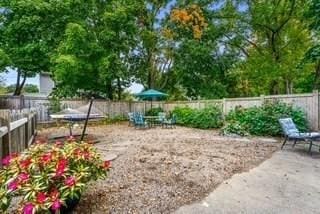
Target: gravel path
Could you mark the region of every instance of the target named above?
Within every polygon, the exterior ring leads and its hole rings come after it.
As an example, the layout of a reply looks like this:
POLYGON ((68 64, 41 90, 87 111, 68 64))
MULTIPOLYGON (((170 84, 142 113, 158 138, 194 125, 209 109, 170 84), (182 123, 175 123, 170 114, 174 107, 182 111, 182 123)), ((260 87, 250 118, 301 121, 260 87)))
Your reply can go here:
MULTIPOLYGON (((257 138, 248 139, 244 138, 230 138, 219 136, 217 132, 212 130, 202 130, 178 127, 174 129, 163 129, 159 128, 146 130, 135 130, 134 128, 119 124, 93 127, 89 127, 88 133, 97 137, 100 141, 96 146, 105 158, 111 153, 119 156, 113 163, 113 168, 106 180, 92 183, 83 196, 75 213, 171 213, 180 207, 203 199, 221 183, 235 174, 247 171, 270 157, 279 148, 279 144, 273 140, 257 138)), ((66 129, 51 128, 40 132, 43 136, 52 133, 59 134, 67 133, 66 129)))

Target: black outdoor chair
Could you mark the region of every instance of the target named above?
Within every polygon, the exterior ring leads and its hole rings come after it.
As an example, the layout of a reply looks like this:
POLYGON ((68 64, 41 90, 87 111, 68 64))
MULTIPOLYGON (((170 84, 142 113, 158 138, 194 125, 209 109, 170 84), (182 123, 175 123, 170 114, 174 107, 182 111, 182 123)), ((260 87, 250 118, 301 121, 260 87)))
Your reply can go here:
MULTIPOLYGON (((311 153, 313 144, 313 140, 314 141, 320 140, 320 133, 316 132, 308 132, 304 133, 300 132, 299 131, 296 126, 292 119, 293 118, 281 118, 283 119, 279 119, 279 122, 283 131, 285 139, 281 147, 282 150, 283 148, 287 142, 291 140, 295 142, 293 143, 292 147, 293 147, 298 143, 296 142, 301 142, 309 144, 309 153, 311 153)), ((320 147, 319 145, 315 145, 319 147, 319 151, 320 151, 320 147)))
POLYGON ((177 120, 175 115, 172 115, 172 118, 167 120, 164 120, 162 123, 162 127, 165 128, 176 128, 176 120, 177 120))

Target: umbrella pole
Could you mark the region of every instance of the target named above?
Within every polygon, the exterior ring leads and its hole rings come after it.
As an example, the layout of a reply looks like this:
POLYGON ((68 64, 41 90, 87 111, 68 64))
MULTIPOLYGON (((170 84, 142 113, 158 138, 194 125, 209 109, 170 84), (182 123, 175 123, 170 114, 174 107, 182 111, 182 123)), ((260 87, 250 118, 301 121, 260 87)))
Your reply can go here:
POLYGON ((89 118, 93 102, 93 100, 95 99, 91 98, 88 111, 87 114, 87 115, 84 126, 83 131, 81 136, 81 140, 79 141, 83 141, 85 134, 89 118))

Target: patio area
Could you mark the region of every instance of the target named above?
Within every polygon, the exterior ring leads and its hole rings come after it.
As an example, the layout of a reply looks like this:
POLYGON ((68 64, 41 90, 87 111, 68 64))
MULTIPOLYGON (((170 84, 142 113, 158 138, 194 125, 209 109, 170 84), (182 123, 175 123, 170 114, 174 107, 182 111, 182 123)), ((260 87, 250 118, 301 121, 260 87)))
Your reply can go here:
MULTIPOLYGON (((88 131, 89 135, 93 135, 101 141, 95 145, 104 158, 116 155, 118 156, 112 163, 113 167, 107 179, 90 185, 83 196, 77 209, 76 213, 170 213, 185 205, 202 200, 220 184, 235 174, 250 170, 272 156, 274 152, 278 150, 280 145, 276 140, 263 138, 232 138, 220 136, 218 132, 213 130, 203 130, 179 127, 175 129, 163 129, 159 127, 154 129, 137 130, 124 124, 89 127, 88 131)), ((40 136, 47 137, 52 133, 56 135, 67 134, 69 129, 61 128, 52 128, 40 131, 40 136)))

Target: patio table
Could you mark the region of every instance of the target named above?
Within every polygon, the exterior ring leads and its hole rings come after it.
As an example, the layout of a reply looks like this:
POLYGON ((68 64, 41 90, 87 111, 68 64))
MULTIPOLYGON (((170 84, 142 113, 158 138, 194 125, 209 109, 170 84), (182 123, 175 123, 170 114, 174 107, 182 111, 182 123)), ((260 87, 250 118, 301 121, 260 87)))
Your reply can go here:
POLYGON ((144 119, 149 122, 149 123, 151 127, 155 127, 156 121, 157 118, 158 120, 158 116, 144 116, 144 119))

